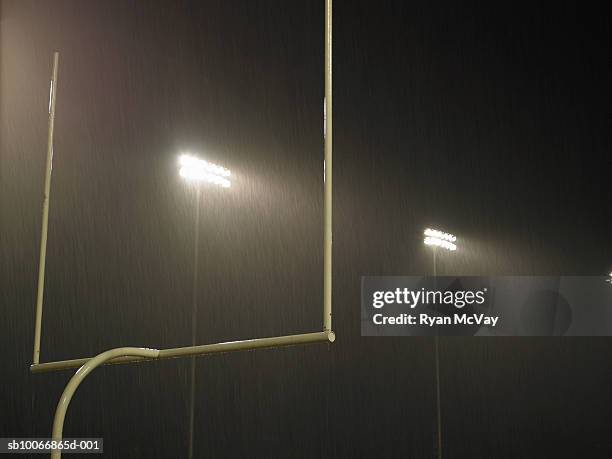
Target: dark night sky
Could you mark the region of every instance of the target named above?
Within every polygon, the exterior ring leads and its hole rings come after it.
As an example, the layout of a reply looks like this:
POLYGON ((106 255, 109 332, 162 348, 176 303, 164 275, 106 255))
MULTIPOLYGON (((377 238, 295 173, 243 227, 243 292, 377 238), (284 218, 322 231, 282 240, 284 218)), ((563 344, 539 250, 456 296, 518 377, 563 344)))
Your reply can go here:
MULTIPOLYGON (((233 170, 232 189, 205 189, 201 206, 198 333, 202 343, 315 331, 321 328, 322 270, 322 221, 323 1, 0 1, 0 362, 0 436, 50 436, 53 410, 70 373, 30 375, 47 124, 48 87, 53 50, 61 52, 42 349, 42 361, 91 355, 121 345, 172 347, 190 344, 195 193, 177 175, 177 155, 187 149, 233 170)), ((434 457, 436 429, 433 343, 429 338, 360 338, 360 276, 370 274, 430 274, 431 260, 421 241, 422 228, 435 225, 459 235, 461 251, 440 260, 439 273, 463 275, 602 275, 612 270, 612 204, 610 137, 610 19, 595 6, 579 2, 558 5, 487 2, 334 2, 334 321, 337 343, 209 357, 197 360, 196 457, 434 457)), ((610 457, 609 425, 612 420, 610 341, 605 338, 449 338, 441 340, 441 387, 444 458, 610 457)), ((65 435, 105 437, 106 457, 186 457, 189 360, 99 369, 80 389, 68 412, 65 435)))

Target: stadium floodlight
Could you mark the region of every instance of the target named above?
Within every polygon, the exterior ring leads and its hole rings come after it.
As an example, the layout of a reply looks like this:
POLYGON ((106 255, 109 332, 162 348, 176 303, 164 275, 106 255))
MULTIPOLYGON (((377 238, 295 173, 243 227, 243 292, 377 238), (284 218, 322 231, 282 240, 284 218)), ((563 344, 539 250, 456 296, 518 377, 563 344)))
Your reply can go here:
POLYGON ((441 247, 451 251, 454 251, 458 248, 454 242, 458 239, 454 235, 437 230, 427 228, 424 232, 425 237, 424 240, 424 244, 436 247, 441 247))
POLYGON ((187 154, 182 154, 179 159, 180 168, 179 173, 184 178, 201 182, 206 182, 221 186, 228 189, 231 185, 231 181, 227 178, 231 176, 231 171, 221 166, 217 165, 187 154))

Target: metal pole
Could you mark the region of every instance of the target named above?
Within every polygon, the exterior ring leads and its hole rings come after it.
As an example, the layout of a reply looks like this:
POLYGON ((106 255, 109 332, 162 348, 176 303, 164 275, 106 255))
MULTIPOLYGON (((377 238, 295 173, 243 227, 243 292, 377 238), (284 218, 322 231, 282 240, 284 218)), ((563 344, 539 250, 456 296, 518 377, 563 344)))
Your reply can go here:
MULTIPOLYGON (((192 293, 192 338, 191 345, 195 347, 197 336, 197 309, 198 291, 197 287, 198 277, 199 231, 200 209, 200 204, 201 186, 197 186, 194 233, 194 267, 192 293)), ((190 399, 189 428, 188 458, 193 459, 193 445, 194 415, 195 387, 196 382, 195 361, 195 356, 191 356, 191 376, 190 399)))
POLYGON ((437 249, 434 245, 433 250, 433 274, 435 278, 437 275, 436 258, 437 249))
MULTIPOLYGON (((274 348, 322 342, 335 342, 335 336, 333 332, 322 331, 312 333, 253 339, 210 344, 160 350, 158 360, 192 356, 200 356, 212 354, 218 354, 257 349, 274 348)), ((42 373, 80 367, 92 358, 92 357, 35 364, 30 366, 30 372, 35 373, 42 373)), ((150 360, 146 358, 130 356, 114 358, 105 363, 112 364, 135 363, 150 360)))
POLYGON ((44 291, 45 269, 47 241, 49 204, 51 181, 53 149, 54 127, 56 101, 59 52, 55 51, 53 58, 53 66, 50 90, 49 110, 48 121, 48 134, 46 168, 43 200, 42 221, 39 263, 39 269, 35 318, 34 346, 33 355, 33 363, 38 365, 40 357, 40 345, 44 291))
MULTIPOLYGON (((158 357, 160 351, 155 349, 125 347, 108 350, 90 359, 82 365, 68 383, 58 403, 54 417, 52 437, 53 441, 61 441, 63 433, 63 427, 67 409, 73 396, 83 379, 97 367, 107 361, 117 357, 136 356, 145 358, 154 359, 158 357)), ((52 459, 61 459, 61 449, 54 449, 51 455, 52 459)))
POLYGON ((332 150, 333 146, 332 127, 332 0, 326 0, 325 31, 326 40, 325 51, 325 84, 324 119, 324 315, 323 319, 325 331, 332 331, 332 150))
POLYGON ((435 363, 436 385, 436 398, 437 420, 437 439, 438 453, 437 455, 438 459, 442 459, 442 435, 441 412, 441 407, 440 374, 439 351, 439 337, 436 330, 436 334, 434 338, 435 350, 435 363))
MULTIPOLYGON (((441 413, 441 402, 440 379, 439 345, 439 339, 437 327, 434 338, 435 364, 436 392, 436 402, 437 424, 437 448, 438 452, 437 455, 438 459, 442 459, 442 436, 441 413)), ((436 263, 437 247, 433 246, 433 264, 434 282, 437 288, 437 268, 436 263)), ((437 312, 437 305, 436 310, 437 312)))

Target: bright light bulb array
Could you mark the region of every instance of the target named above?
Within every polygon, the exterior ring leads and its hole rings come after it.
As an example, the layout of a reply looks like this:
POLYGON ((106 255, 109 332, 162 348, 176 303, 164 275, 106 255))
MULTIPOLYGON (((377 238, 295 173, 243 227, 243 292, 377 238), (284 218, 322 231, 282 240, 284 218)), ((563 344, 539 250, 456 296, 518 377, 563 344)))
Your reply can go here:
POLYGON ((427 236, 434 238, 448 241, 453 242, 455 242, 457 238, 454 235, 433 229, 429 228, 428 228, 424 230, 424 235, 427 236))
POLYGON ((449 241, 428 236, 424 238, 424 242, 426 245, 430 245, 440 247, 447 249, 451 251, 455 251, 458 247, 453 243, 449 241))
POLYGON ((457 238, 452 234, 428 228, 424 232, 425 237, 424 240, 424 244, 436 247, 441 247, 446 249, 450 251, 455 251, 457 248, 456 244, 454 244, 457 238))
POLYGON ((231 176, 231 171, 227 169, 209 162, 199 159, 189 155, 181 155, 179 162, 181 166, 179 173, 182 177, 191 180, 205 181, 214 184, 227 188, 231 186, 231 182, 226 177, 231 176))

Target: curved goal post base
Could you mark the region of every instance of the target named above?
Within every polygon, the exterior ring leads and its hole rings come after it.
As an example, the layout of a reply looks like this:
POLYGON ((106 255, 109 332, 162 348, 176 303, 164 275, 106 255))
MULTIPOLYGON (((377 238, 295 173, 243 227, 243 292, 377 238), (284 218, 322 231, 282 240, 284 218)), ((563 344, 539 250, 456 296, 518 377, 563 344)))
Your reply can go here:
MULTIPOLYGON (((159 355, 160 351, 155 349, 128 347, 122 347, 106 351, 90 359, 79 368, 66 386, 56 408, 53 425, 52 439, 58 442, 62 440, 64 421, 68 407, 73 396, 80 384, 85 378, 90 373, 99 366, 110 360, 120 357, 140 357, 150 359, 156 359, 159 355)), ((54 449, 51 455, 52 459, 61 459, 61 449, 54 449)))

